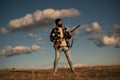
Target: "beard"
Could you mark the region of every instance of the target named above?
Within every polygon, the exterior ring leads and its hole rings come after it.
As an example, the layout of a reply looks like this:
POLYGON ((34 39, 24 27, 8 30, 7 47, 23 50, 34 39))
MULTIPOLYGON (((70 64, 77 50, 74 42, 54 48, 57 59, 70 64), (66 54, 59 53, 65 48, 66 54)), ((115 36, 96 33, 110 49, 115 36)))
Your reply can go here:
POLYGON ((59 24, 56 26, 61 27, 62 27, 62 24, 59 24))

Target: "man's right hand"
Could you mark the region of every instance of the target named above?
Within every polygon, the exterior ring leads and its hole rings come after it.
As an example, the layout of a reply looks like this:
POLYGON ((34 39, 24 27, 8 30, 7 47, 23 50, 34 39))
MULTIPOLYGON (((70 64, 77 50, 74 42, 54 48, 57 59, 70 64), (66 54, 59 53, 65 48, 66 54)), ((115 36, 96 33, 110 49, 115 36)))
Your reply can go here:
POLYGON ((58 41, 54 44, 54 48, 58 48, 62 42, 63 39, 61 38, 60 37, 59 41, 58 41))
POLYGON ((73 36, 73 33, 72 32, 68 32, 69 36, 73 36))
POLYGON ((54 48, 58 48, 60 46, 61 42, 59 41, 55 43, 54 44, 54 48))

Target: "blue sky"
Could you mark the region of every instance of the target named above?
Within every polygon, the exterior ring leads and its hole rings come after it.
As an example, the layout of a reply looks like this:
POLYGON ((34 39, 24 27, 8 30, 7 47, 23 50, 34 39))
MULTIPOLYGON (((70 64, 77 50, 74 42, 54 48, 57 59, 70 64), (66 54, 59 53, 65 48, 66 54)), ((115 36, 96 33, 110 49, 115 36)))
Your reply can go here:
MULTIPOLYGON (((69 0, 70 1, 64 0, 51 1, 47 0, 2 0, 4 1, 0 1, 0 12, 1 10, 0 17, 0 28, 4 28, 6 29, 11 26, 9 24, 11 20, 19 19, 23 17, 28 14, 32 14, 36 11, 38 10, 42 11, 48 9, 60 10, 65 9, 67 10, 73 8, 79 11, 80 15, 78 15, 74 17, 65 17, 67 16, 62 17, 64 26, 70 27, 75 26, 79 24, 84 26, 86 25, 88 26, 95 22, 99 25, 102 30, 102 34, 106 34, 109 32, 114 32, 114 27, 115 25, 120 26, 120 15, 119 17, 120 11, 119 9, 120 7, 119 5, 120 1, 118 0, 69 0)), ((46 25, 39 28, 37 28, 30 30, 26 30, 22 29, 8 32, 5 34, 0 34, 0 51, 4 50, 5 47, 9 45, 13 48, 17 46, 26 46, 30 48, 31 48, 32 45, 38 45, 43 49, 33 51, 33 50, 28 54, 12 55, 14 56, 7 57, 3 55, 0 55, 0 68, 9 68, 14 67, 23 66, 27 68, 40 68, 43 64, 48 64, 54 61, 54 49, 52 46, 52 42, 50 42, 49 37, 50 29, 55 26, 53 22, 52 23, 51 21, 52 25, 46 25)), ((84 29, 80 29, 82 30, 75 36, 79 37, 74 41, 74 44, 71 50, 71 54, 72 58, 74 64, 83 64, 90 65, 103 64, 107 65, 112 64, 120 64, 120 48, 115 48, 115 46, 114 42, 109 45, 109 44, 104 42, 104 44, 101 48, 95 45, 93 40, 88 40, 88 38, 89 34, 87 32, 84 36, 79 35, 84 33, 84 29)), ((61 61, 66 61, 65 55, 61 54, 60 62, 61 61)), ((43 19, 43 23, 45 20, 47 19, 43 19)), ((119 36, 117 36, 119 40, 119 36)), ((119 44, 120 46, 120 41, 119 44)))

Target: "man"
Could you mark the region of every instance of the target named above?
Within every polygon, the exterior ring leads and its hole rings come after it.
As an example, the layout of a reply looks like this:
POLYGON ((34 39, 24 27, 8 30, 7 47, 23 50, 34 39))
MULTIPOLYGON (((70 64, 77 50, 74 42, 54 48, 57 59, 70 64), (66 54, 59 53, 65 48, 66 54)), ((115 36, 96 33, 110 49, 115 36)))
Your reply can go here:
POLYGON ((50 35, 50 39, 53 43, 54 41, 55 55, 54 66, 53 73, 56 73, 57 71, 57 67, 60 56, 60 52, 61 54, 62 50, 65 54, 69 64, 71 71, 74 72, 74 68, 72 62, 70 53, 69 48, 70 47, 69 42, 68 40, 71 39, 72 35, 72 33, 71 32, 66 29, 68 28, 64 28, 62 24, 62 19, 56 19, 55 21, 56 27, 51 31, 50 35))

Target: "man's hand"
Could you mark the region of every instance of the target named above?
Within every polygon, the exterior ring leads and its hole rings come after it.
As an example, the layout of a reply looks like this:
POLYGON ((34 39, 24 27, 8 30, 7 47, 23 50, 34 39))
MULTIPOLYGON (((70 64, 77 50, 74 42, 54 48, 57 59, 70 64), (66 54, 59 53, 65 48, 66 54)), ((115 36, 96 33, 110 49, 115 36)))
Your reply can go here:
POLYGON ((60 37, 59 41, 58 41, 54 44, 54 48, 58 48, 62 42, 63 39, 61 38, 60 37))
POLYGON ((72 38, 73 34, 73 33, 69 31, 68 33, 70 37, 71 36, 72 38))

